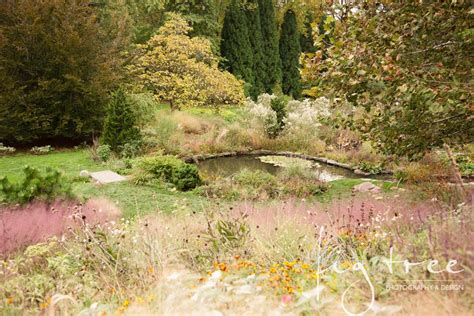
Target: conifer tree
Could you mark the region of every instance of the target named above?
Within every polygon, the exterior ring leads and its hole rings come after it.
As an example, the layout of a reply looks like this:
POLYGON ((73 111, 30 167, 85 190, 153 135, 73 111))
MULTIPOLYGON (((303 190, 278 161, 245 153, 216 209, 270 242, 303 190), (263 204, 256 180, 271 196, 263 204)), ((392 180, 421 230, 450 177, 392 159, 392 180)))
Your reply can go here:
POLYGON ((112 95, 112 97, 108 105, 102 137, 102 142, 110 146, 113 151, 117 152, 121 151, 121 146, 122 146, 128 143, 139 142, 141 138, 139 130, 136 126, 136 119, 135 114, 132 109, 131 103, 122 88, 118 88, 112 95))
POLYGON ((313 13, 310 11, 308 11, 305 16, 304 27, 304 31, 301 35, 300 37, 300 41, 301 51, 307 53, 313 53, 316 51, 316 47, 314 46, 313 29, 312 25, 311 25, 314 19, 313 13))
POLYGON ((278 35, 274 5, 272 0, 259 0, 260 14, 261 26, 263 41, 263 53, 265 65, 265 74, 263 81, 264 87, 266 92, 271 93, 276 84, 280 83, 281 79, 281 63, 279 54, 278 35))
POLYGON ((296 18, 295 14, 292 10, 288 10, 285 14, 283 23, 281 29, 280 42, 279 47, 282 66, 282 92, 296 99, 300 98, 301 94, 299 64, 299 60, 301 49, 299 39, 299 34, 297 29, 296 18))
POLYGON ((254 82, 252 49, 250 43, 248 25, 245 12, 239 7, 239 0, 232 0, 227 10, 224 20, 221 43, 221 54, 225 59, 223 62, 223 66, 238 78, 242 79, 251 86, 254 82))
POLYGON ((248 6, 246 12, 248 24, 252 31, 249 32, 249 36, 250 44, 252 49, 253 57, 253 66, 254 82, 251 88, 250 93, 251 97, 256 100, 258 96, 264 92, 264 86, 263 79, 265 76, 265 65, 263 51, 263 39, 260 20, 260 12, 259 5, 257 0, 250 0, 247 2, 248 6))

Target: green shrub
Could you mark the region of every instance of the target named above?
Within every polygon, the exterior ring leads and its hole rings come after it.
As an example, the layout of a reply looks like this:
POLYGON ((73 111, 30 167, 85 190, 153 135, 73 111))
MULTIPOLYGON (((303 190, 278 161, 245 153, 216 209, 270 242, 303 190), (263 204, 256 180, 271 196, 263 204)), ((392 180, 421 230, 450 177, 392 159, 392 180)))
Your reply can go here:
POLYGON ((285 126, 285 119, 287 115, 286 106, 288 102, 288 98, 284 96, 280 96, 272 99, 270 104, 271 108, 276 114, 276 122, 272 125, 266 125, 266 131, 270 137, 276 137, 281 133, 285 126))
POLYGON ((112 152, 110 146, 106 144, 98 146, 96 152, 98 158, 103 162, 105 162, 109 160, 112 152))
POLYGON ((464 176, 469 177, 474 176, 474 163, 470 158, 470 157, 466 155, 458 154, 455 159, 459 167, 459 169, 463 177, 464 176))
POLYGON ((361 162, 358 166, 357 168, 361 170, 370 174, 380 174, 383 170, 383 164, 381 163, 377 163, 361 162))
POLYGON ((48 145, 46 146, 36 146, 31 148, 30 152, 31 152, 34 154, 38 154, 38 155, 42 154, 46 154, 50 153, 54 151, 54 149, 52 146, 48 145))
POLYGON ((252 188, 256 189, 268 186, 276 186, 277 182, 276 177, 269 173, 261 170, 250 171, 248 170, 242 170, 241 172, 237 173, 234 177, 235 182, 241 185, 248 186, 252 188))
POLYGON ((161 180, 161 181, 173 184, 178 190, 186 191, 194 188, 198 186, 202 183, 197 167, 191 164, 188 164, 173 156, 156 156, 142 159, 139 164, 140 169, 145 173, 141 178, 146 178, 151 175, 153 178, 161 180))
POLYGON ((0 191, 3 196, 3 200, 9 203, 26 203, 35 199, 42 199, 47 201, 51 201, 55 198, 63 196, 67 197, 71 196, 71 191, 69 183, 66 179, 62 177, 59 171, 48 168, 43 172, 38 169, 27 166, 23 170, 25 176, 22 182, 16 183, 12 183, 5 177, 0 178, 0 191))
POLYGON ((136 140, 123 144, 125 145, 119 146, 120 150, 120 156, 123 158, 133 158, 139 155, 141 151, 142 145, 143 144, 141 140, 136 140))
POLYGON ((2 156, 14 153, 17 150, 14 147, 4 146, 3 143, 0 142, 0 156, 2 156))

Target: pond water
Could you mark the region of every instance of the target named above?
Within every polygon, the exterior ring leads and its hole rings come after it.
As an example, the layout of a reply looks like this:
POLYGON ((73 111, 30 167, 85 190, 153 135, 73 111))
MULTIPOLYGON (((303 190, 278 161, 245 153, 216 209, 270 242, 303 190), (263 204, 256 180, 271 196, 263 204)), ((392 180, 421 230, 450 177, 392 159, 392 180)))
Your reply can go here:
MULTIPOLYGON (((197 165, 202 175, 207 178, 227 177, 246 169, 251 171, 260 170, 268 172, 275 175, 285 167, 280 167, 270 163, 264 162, 259 159, 260 156, 252 155, 243 155, 241 156, 219 157, 200 161, 197 165)), ((316 161, 311 169, 318 177, 322 181, 330 181, 345 178, 361 178, 361 176, 355 174, 349 170, 321 163, 316 163, 316 161)))

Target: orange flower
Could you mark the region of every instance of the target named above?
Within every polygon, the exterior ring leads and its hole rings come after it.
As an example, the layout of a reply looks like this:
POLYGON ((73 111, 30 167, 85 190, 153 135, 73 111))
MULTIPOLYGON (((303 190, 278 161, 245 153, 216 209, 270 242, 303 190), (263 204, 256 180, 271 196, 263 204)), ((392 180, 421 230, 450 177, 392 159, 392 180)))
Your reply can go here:
POLYGON ((14 300, 13 297, 9 297, 6 299, 6 303, 9 305, 13 304, 14 300))

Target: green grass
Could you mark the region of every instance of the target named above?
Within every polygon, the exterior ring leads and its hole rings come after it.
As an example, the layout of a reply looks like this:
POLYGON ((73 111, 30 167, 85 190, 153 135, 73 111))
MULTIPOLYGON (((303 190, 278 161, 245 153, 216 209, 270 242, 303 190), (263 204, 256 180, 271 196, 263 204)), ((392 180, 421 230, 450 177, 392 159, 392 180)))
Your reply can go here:
MULTIPOLYGON (((201 210, 206 200, 191 192, 181 192, 158 186, 139 186, 127 181, 123 182, 104 185, 97 185, 90 182, 73 182, 73 192, 79 198, 84 199, 103 196, 107 198, 118 205, 121 210, 124 217, 132 217, 137 214, 144 214, 156 211, 160 211, 168 213, 179 211, 201 210)), ((71 178, 77 178, 81 170, 95 171, 106 170, 108 167, 93 161, 86 150, 79 150, 77 151, 67 151, 41 155, 22 154, 0 158, 0 176, 6 176, 10 181, 15 182, 20 181, 23 176, 22 168, 26 165, 43 169, 49 167, 61 170, 65 176, 71 178)))
MULTIPOLYGON (((360 179, 342 179, 338 180, 330 181, 329 186, 330 185, 328 190, 322 194, 316 197, 316 199, 322 202, 328 202, 334 199, 346 197, 350 195, 354 186, 367 181, 360 179)), ((370 181, 377 186, 381 187, 382 191, 386 193, 391 192, 391 188, 396 184, 392 182, 376 180, 370 181)))
POLYGON ((0 157, 0 177, 5 176, 11 181, 19 181, 23 175, 22 169, 27 165, 41 169, 48 167, 52 167, 61 171, 67 176, 73 177, 78 176, 81 170, 95 171, 103 169, 100 164, 98 164, 91 160, 87 150, 80 150, 76 151, 62 151, 43 155, 21 154, 12 156, 0 157))

